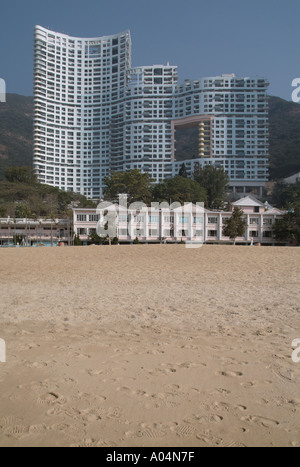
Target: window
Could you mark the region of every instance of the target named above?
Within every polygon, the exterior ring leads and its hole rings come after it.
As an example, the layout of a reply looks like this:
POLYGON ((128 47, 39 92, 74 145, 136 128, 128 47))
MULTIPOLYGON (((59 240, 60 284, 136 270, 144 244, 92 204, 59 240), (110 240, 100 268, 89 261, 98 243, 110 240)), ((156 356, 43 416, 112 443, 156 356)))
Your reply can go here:
POLYGON ((134 222, 139 223, 145 222, 145 217, 143 216, 138 215, 134 215, 134 222))
POLYGON ((208 237, 217 237, 217 231, 215 230, 209 230, 208 233, 208 237))
POLYGON ((198 237, 202 238, 204 237, 204 233, 203 230, 196 230, 195 232, 195 236, 198 237))
POLYGON ((149 216, 149 222, 152 223, 159 223, 160 219, 159 216, 149 216))
POLYGON ((218 222, 218 218, 216 217, 208 217, 208 224, 217 224, 218 222))
POLYGON ((251 231, 250 233, 250 237, 254 238, 258 238, 259 234, 258 231, 251 231))
POLYGON ((273 234, 272 231, 266 231, 264 232, 263 233, 263 237, 266 238, 273 238, 273 234))
POLYGON ((255 213, 259 213, 260 211, 260 207, 255 207, 254 210, 255 213))
POLYGON ((174 229, 165 229, 164 232, 164 237, 174 237, 174 229))
POLYGON ((250 225, 259 225, 259 219, 257 218, 250 218, 250 225))
POLYGON ((150 237, 158 237, 158 230, 150 229, 149 232, 150 237))
POLYGON ((77 221, 82 222, 86 222, 87 220, 87 216, 85 215, 77 215, 77 221))
POLYGON ((203 224, 204 222, 204 217, 194 217, 194 223, 197 224, 203 224))
POLYGON ((119 229, 119 236, 127 237, 128 235, 128 230, 126 229, 119 229))
POLYGON ((266 225, 272 225, 273 223, 273 219, 267 218, 265 218, 263 222, 265 226, 266 225))
POLYGON ((134 234, 136 237, 143 237, 144 235, 144 231, 141 229, 135 229, 134 234))
POLYGON ((99 215, 89 215, 89 222, 98 222, 99 220, 99 215))

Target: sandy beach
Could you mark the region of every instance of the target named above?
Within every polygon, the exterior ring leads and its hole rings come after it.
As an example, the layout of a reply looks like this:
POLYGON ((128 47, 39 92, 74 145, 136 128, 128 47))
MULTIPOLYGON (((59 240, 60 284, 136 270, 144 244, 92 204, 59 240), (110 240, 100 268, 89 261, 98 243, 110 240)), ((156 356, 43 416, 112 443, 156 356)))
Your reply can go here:
POLYGON ((0 446, 196 447, 205 446, 300 446, 300 365, 292 361, 292 341, 300 336, 300 248, 280 248, 209 246, 190 251, 182 245, 12 249, 0 249, 0 337, 6 341, 7 363, 0 363, 0 446))

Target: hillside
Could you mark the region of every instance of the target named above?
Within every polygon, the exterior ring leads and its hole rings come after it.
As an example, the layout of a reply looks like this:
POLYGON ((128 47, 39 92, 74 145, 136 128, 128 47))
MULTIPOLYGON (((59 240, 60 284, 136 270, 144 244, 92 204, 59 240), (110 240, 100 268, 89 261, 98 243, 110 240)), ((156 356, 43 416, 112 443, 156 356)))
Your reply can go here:
POLYGON ((26 97, 14 94, 7 94, 7 103, 0 103, 0 180, 4 180, 4 173, 7 168, 13 166, 32 166, 32 160, 33 108, 33 97, 26 97))
MULTIPOLYGON (((7 167, 14 166, 32 166, 32 160, 33 98, 11 94, 7 94, 7 104, 0 103, 0 180, 4 180, 4 173, 7 167)), ((300 105, 295 103, 286 101, 277 97, 269 97, 270 117, 270 171, 271 179, 283 178, 300 170, 300 105)), ((176 133, 177 159, 183 161, 197 155, 197 128, 182 130, 176 133)))
POLYGON ((66 215, 71 206, 82 207, 97 207, 93 202, 78 194, 64 192, 56 188, 34 182, 30 183, 18 182, 0 181, 0 218, 8 216, 15 217, 22 217, 40 216, 45 217, 66 215))
POLYGON ((276 179, 286 177, 300 171, 300 105, 296 103, 286 101, 277 97, 270 97, 269 103, 270 135, 270 170, 271 178, 276 179))

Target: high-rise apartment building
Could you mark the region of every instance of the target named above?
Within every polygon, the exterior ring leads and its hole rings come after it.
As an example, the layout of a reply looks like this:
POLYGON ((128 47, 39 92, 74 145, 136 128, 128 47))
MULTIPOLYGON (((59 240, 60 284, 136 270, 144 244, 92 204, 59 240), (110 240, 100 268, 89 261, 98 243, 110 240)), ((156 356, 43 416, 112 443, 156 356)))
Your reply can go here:
POLYGON ((268 134, 267 83, 265 79, 251 78, 238 78, 233 75, 226 75, 178 84, 178 67, 159 65, 135 68, 131 68, 131 39, 129 31, 116 35, 97 38, 77 38, 53 32, 38 26, 35 31, 35 111, 34 134, 34 166, 40 182, 69 191, 79 192, 90 198, 97 199, 102 195, 105 177, 112 171, 126 171, 136 168, 148 173, 157 182, 176 175, 183 161, 176 161, 176 130, 182 128, 197 127, 199 151, 185 161, 188 172, 192 173, 196 163, 201 165, 212 164, 223 167, 229 176, 232 189, 240 192, 261 190, 268 178, 268 134))

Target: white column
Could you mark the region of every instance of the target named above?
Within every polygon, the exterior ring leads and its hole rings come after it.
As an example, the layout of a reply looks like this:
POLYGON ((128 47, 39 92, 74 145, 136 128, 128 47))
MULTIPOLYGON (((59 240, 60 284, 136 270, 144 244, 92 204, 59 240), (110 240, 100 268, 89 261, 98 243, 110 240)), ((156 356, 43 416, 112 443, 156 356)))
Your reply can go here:
POLYGON ((260 223, 259 228, 260 226, 259 235, 259 241, 262 245, 263 239, 263 214, 260 214, 260 223))
POLYGON ((247 217, 247 224, 246 237, 246 241, 249 242, 250 240, 250 214, 248 214, 247 217))
POLYGON ((218 241, 221 241, 222 239, 222 233, 223 229, 222 222, 222 214, 220 213, 218 213, 218 222, 219 230, 218 237, 218 241))
POLYGON ((145 225, 144 223, 145 229, 144 236, 146 241, 148 241, 149 237, 149 215, 151 215, 151 209, 146 208, 142 210, 141 214, 143 215, 144 212, 145 216, 145 225))

